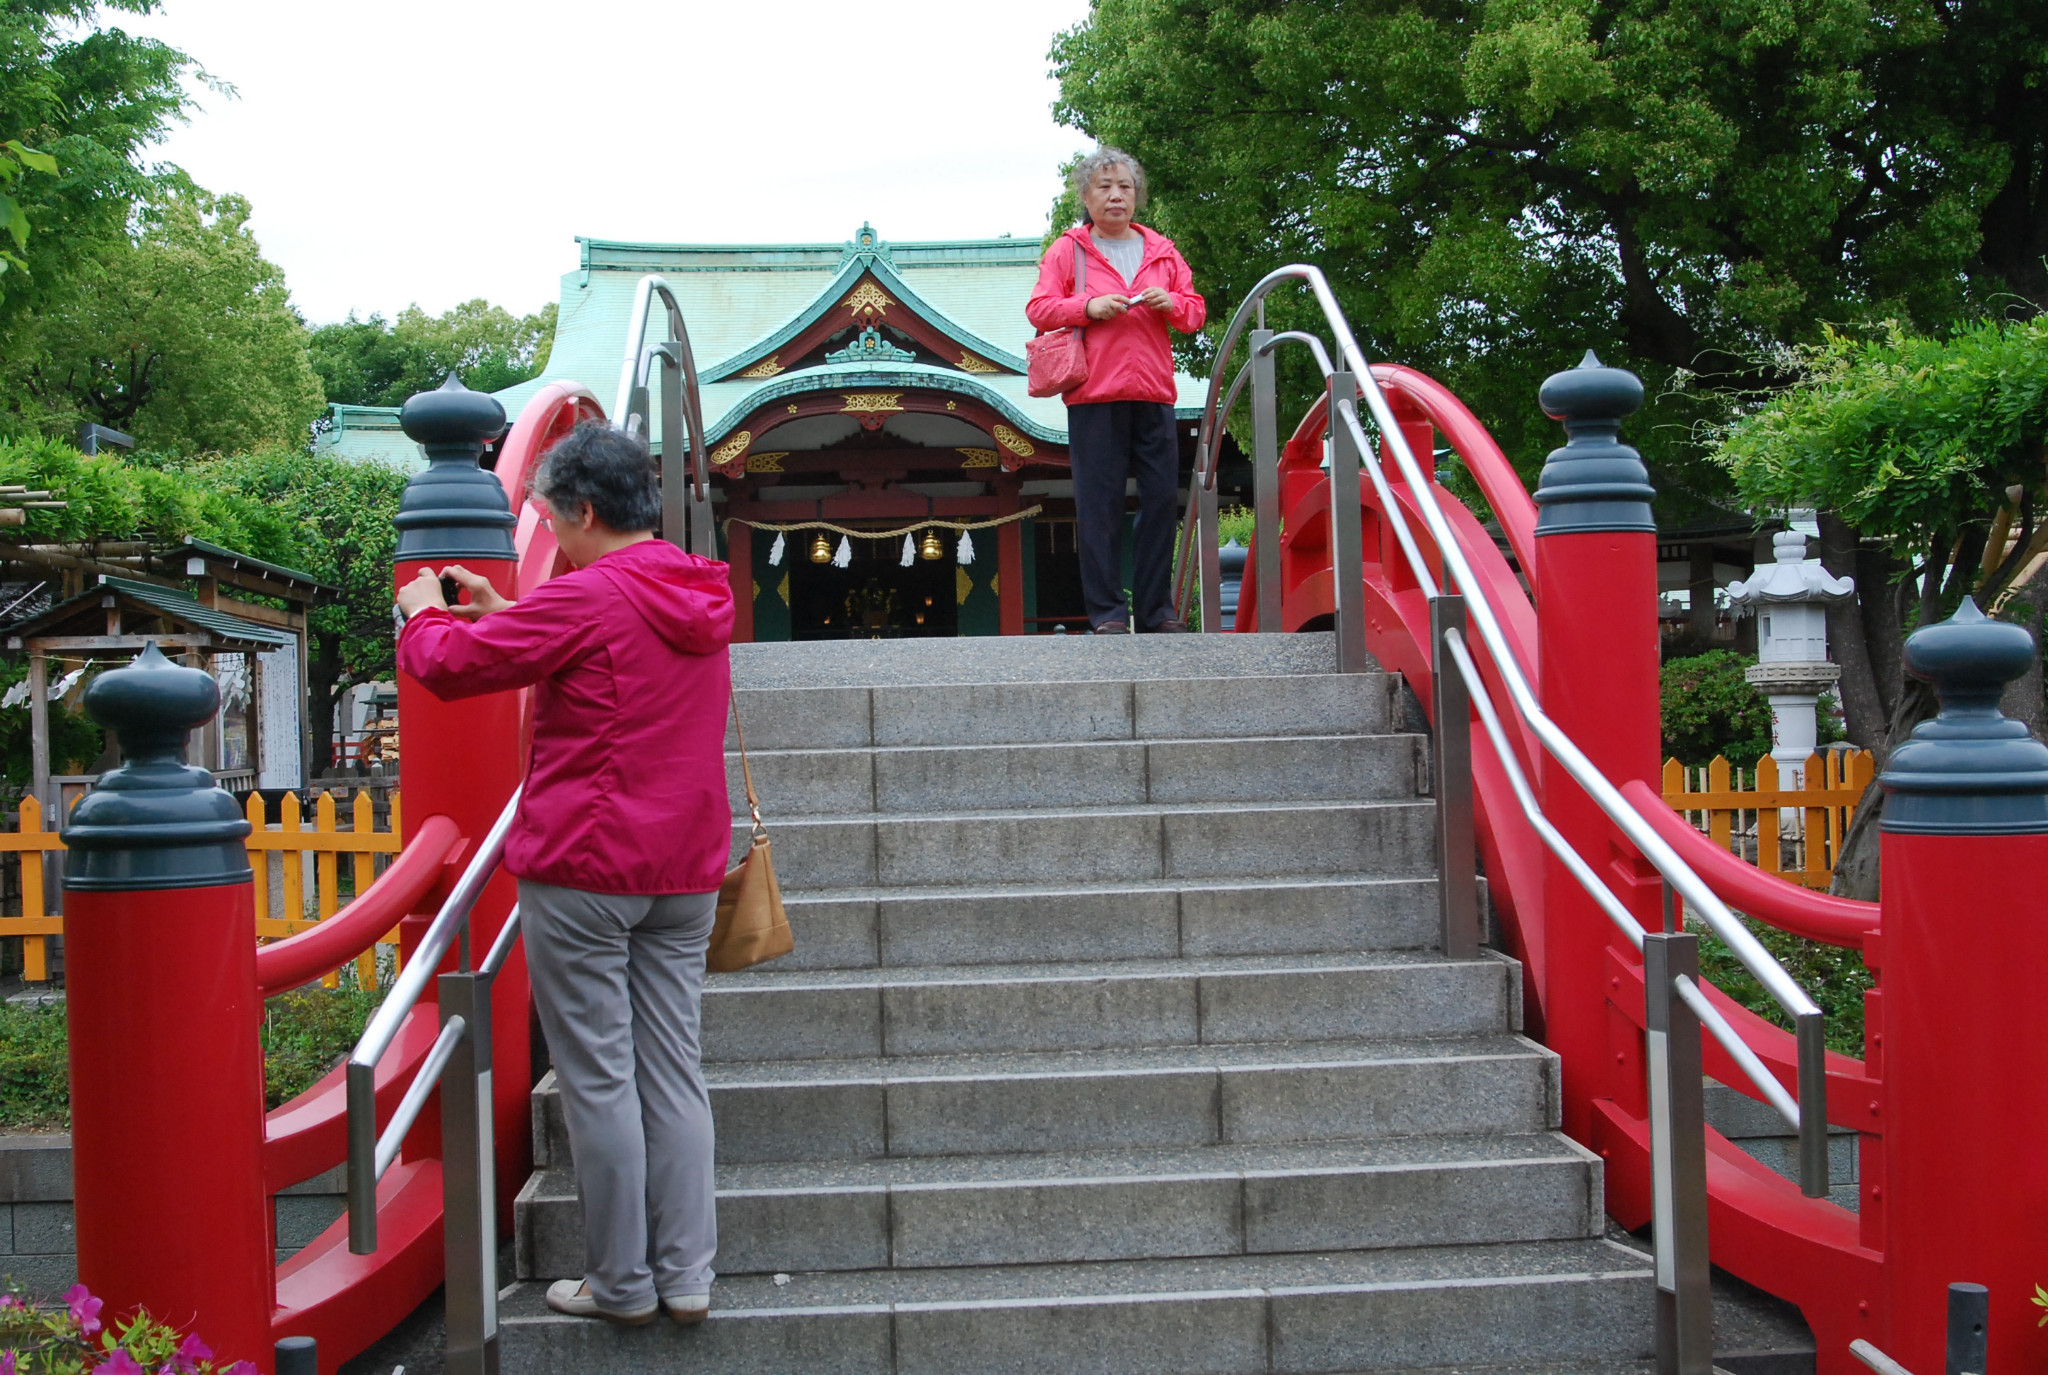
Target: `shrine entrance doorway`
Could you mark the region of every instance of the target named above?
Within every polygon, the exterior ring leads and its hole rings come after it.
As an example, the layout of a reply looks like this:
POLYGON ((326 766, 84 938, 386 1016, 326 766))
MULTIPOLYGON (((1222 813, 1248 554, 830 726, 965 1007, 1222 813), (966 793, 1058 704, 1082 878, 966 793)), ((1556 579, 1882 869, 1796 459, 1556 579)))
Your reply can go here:
MULTIPOLYGON (((911 565, 902 566, 902 540, 847 539, 851 557, 847 568, 814 559, 818 535, 812 532, 790 542, 788 599, 791 635, 793 640, 953 637, 959 630, 958 566, 955 561, 955 538, 950 531, 937 531, 939 558, 922 557, 923 535, 915 537, 911 565)), ((841 536, 826 534, 826 546, 836 552, 841 536)))

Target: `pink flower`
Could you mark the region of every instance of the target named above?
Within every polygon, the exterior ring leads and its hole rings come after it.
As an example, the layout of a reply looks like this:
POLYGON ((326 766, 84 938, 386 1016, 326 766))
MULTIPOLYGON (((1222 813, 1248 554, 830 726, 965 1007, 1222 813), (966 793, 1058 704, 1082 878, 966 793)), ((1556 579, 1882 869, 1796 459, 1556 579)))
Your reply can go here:
POLYGON ((90 1337, 98 1333, 102 1327, 99 1314, 103 1306, 103 1300, 92 1296, 83 1284, 75 1284, 64 1296, 71 1320, 78 1323, 82 1336, 90 1337))
POLYGON ((0 1312, 24 1307, 19 1297, 12 1293, 0 1293, 0 1312))
POLYGON ((169 1372, 173 1375, 196 1375, 199 1363, 209 1361, 214 1357, 214 1351, 194 1333, 186 1337, 181 1345, 159 1375, 169 1372))
POLYGON ((109 1359, 95 1368, 94 1375, 146 1375, 144 1368, 124 1349, 116 1348, 111 1354, 109 1359))
POLYGON ((238 1360, 225 1370, 221 1375, 259 1375, 257 1368, 253 1363, 247 1360, 238 1360))
POLYGON ((0 1375, 17 1375, 17 1354, 11 1350, 0 1352, 0 1375))

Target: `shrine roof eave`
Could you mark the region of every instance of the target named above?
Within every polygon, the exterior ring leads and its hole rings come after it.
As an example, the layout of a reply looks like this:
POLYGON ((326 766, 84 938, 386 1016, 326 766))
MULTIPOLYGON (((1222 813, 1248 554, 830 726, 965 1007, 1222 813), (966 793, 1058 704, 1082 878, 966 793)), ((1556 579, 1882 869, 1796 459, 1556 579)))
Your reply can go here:
POLYGON ((729 405, 716 421, 708 423, 707 445, 714 448, 760 408, 788 398, 825 391, 876 390, 919 390, 944 392, 976 400, 990 407, 1021 431, 1042 442, 1064 446, 1069 441, 1065 427, 1052 425, 1023 411, 1016 399, 968 374, 922 364, 909 363, 880 368, 864 365, 841 365, 807 368, 768 378, 729 405))
POLYGON ((704 383, 719 382, 770 358, 839 305, 842 298, 863 275, 872 274, 900 304, 957 343, 988 360, 1020 376, 1028 370, 1027 360, 972 333, 925 301, 902 278, 884 256, 864 252, 853 255, 825 289, 811 303, 767 337, 701 371, 704 383))

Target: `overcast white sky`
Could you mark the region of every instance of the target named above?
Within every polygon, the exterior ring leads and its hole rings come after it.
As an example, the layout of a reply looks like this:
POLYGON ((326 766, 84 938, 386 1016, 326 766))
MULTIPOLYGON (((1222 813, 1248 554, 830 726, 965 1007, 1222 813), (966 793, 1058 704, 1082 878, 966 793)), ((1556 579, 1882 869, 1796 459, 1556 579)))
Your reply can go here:
POLYGON ((211 189, 248 196, 265 253, 284 268, 298 307, 315 323, 418 303, 435 313, 478 295, 523 313, 556 298, 559 275, 577 264, 575 236, 677 242, 846 240, 864 219, 893 239, 1041 235, 1062 160, 1087 141, 1053 123, 1046 52, 1055 33, 1086 17, 1088 0, 771 0, 737 4, 687 0, 165 0, 160 15, 115 20, 181 47, 239 94, 202 93, 195 116, 157 151, 211 189))

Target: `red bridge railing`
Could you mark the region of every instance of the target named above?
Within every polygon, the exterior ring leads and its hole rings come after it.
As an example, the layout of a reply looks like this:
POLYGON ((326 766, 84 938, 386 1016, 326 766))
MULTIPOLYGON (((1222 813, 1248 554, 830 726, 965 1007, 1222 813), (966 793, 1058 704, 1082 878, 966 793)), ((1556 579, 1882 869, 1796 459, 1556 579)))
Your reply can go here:
MULTIPOLYGON (((1795 1087, 1808 1164, 1826 1165, 1820 1122, 1858 1132, 1858 1211, 1810 1195, 1711 1130, 1703 1131, 1704 1225, 1715 1264, 1798 1304, 1817 1336, 1822 1373, 1851 1369, 1850 1341, 1873 1340, 1919 1369, 1939 1365, 1946 1283, 1982 1279, 1992 1284, 1994 1369, 2030 1369, 2041 1361, 2028 1304, 2048 1229, 2048 1174, 2025 1164, 2010 1139, 2038 1141, 2048 1120, 2039 1091, 1995 1081, 1983 1061, 2038 1042, 2044 958, 2024 919, 2048 870, 2048 755, 2023 757, 2024 728, 1996 719, 1996 656, 1969 609, 1939 629, 1968 653, 1923 645, 1914 670, 1941 681, 1947 708, 1928 748, 2007 749, 2010 758, 1898 779, 1898 790, 1961 799, 1974 787, 2013 801, 2026 816, 1976 825, 1967 800, 1926 824, 1886 816, 1884 907, 1827 896, 1760 871, 1711 844, 1665 804, 1659 787, 1655 538, 1641 467, 1614 439, 1625 406, 1567 372, 1551 412, 1575 432, 1533 497, 1483 427, 1447 388, 1411 368, 1366 363, 1313 268, 1274 272, 1237 313, 1212 380, 1178 581, 1184 614, 1198 585, 1205 630, 1217 625, 1214 457, 1231 403, 1249 392, 1256 528, 1231 629, 1241 633, 1334 629, 1343 668, 1373 660, 1407 679, 1436 728, 1441 789, 1460 786, 1446 756, 1470 732, 1470 818, 1507 947, 1523 963, 1530 1029, 1563 1059, 1565 1129, 1604 1158, 1608 1211, 1631 1229, 1652 1219, 1654 1183, 1650 1060, 1671 1037, 1645 981, 1644 945, 1661 943, 1666 881, 1785 932, 1861 951, 1880 984, 1866 999, 1866 1057, 1819 1052, 1817 1015, 1804 1043, 1699 981, 1678 990, 1697 1003, 1705 1072, 1782 1110, 1795 1087), (1316 352, 1330 386, 1281 445, 1269 353, 1297 341, 1316 352), (1621 808, 1601 807, 1520 709, 1496 652, 1526 670, 1538 708, 1603 778, 1621 808), (1263 329, 1264 294, 1288 276, 1310 283, 1335 339, 1263 329), (1500 541, 1437 479, 1439 447, 1454 455, 1499 526, 1500 541), (1453 592, 1489 605, 1492 636, 1443 631, 1453 592), (1445 719, 1444 650, 1463 656, 1483 731, 1474 731, 1462 687, 1445 719), (1233 381, 1223 369, 1241 333, 1253 356, 1233 381)), ((1688 1370, 1710 1355, 1694 1332, 1688 1370)))

